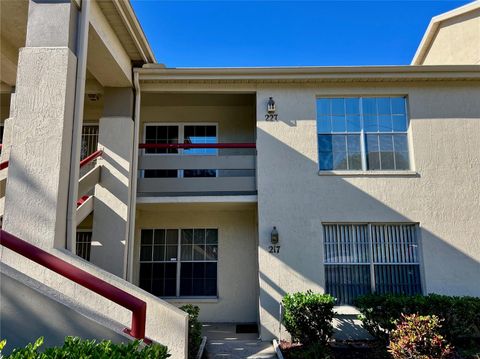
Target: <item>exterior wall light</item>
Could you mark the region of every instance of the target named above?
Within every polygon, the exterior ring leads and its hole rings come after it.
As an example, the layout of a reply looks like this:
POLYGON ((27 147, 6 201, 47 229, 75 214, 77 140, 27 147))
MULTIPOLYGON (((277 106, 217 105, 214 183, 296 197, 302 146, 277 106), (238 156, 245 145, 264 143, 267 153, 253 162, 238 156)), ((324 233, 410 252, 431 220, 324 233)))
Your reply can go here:
POLYGON ((276 227, 274 226, 272 231, 271 232, 271 243, 273 244, 277 244, 279 241, 279 234, 276 227))
POLYGON ((267 103, 267 112, 270 113, 275 113, 276 111, 276 107, 275 102, 272 97, 269 97, 269 99, 267 103))

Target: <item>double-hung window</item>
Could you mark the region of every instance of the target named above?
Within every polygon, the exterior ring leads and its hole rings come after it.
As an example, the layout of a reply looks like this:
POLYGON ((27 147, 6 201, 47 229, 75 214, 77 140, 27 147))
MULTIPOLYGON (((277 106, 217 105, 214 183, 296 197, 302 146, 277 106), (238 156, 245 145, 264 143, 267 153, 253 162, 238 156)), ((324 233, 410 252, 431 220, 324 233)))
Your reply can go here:
POLYGON ((356 297, 373 292, 383 294, 387 293, 418 294, 422 292, 420 276, 419 251, 417 236, 417 224, 380 224, 366 223, 364 224, 324 224, 324 256, 326 287, 326 292, 331 294, 336 298, 338 304, 352 304, 356 297))
POLYGON ((347 98, 317 98, 317 125, 319 160, 319 167, 320 171, 338 170, 409 170, 410 166, 407 133, 408 123, 405 97, 351 97, 347 98))
MULTIPOLYGON (((217 124, 147 124, 145 127, 145 143, 150 144, 213 144, 217 143, 217 124)), ((144 171, 144 178, 173 177, 216 177, 218 171, 206 169, 165 169, 149 169, 144 171)), ((217 149, 211 148, 151 148, 145 150, 145 154, 161 154, 166 155, 170 154, 183 155, 217 155, 217 149)))
POLYGON ((140 287, 157 296, 164 297, 217 297, 218 232, 216 228, 191 228, 189 229, 142 229, 141 234, 140 263, 140 287))

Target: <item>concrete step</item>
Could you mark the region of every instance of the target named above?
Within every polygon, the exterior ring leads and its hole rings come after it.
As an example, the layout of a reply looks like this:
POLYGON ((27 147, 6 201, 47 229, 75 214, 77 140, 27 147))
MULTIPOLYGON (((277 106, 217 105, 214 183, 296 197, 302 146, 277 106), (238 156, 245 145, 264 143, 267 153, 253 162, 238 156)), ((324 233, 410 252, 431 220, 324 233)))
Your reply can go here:
POLYGON ((272 343, 259 340, 207 340, 206 351, 207 353, 206 358, 211 359, 227 358, 234 359, 248 358, 253 359, 264 359, 277 358, 272 343))
POLYGON ((258 339, 258 333, 236 333, 236 325, 233 323, 204 323, 202 329, 202 335, 207 336, 206 353, 206 358, 217 359, 223 358, 236 359, 246 358, 255 359, 264 359, 277 358, 273 346, 271 342, 262 341, 258 339))

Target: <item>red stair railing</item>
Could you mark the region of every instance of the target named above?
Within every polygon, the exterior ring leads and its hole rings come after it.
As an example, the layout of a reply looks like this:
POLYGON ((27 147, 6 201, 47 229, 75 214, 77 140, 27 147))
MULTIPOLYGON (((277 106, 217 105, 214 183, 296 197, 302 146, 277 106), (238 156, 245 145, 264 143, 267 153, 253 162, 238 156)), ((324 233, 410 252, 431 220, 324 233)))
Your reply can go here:
POLYGON ((142 339, 147 343, 152 342, 145 338, 146 312, 146 303, 138 298, 91 274, 39 248, 3 230, 0 230, 0 244, 27 258, 100 295, 131 311, 132 311, 131 329, 126 328, 124 332, 138 339, 142 339))
MULTIPOLYGON (((84 159, 80 161, 80 168, 81 168, 93 161, 95 159, 103 154, 103 151, 101 150, 97 150, 88 156, 84 159)), ((3 161, 5 162, 0 163, 0 170, 2 170, 7 167, 9 162, 7 161, 3 161)), ((0 145, 0 150, 1 148, 1 143, 0 145)))
POLYGON ((95 159, 103 154, 103 151, 101 150, 97 150, 88 156, 84 159, 80 161, 80 168, 81 168, 93 161, 95 159))

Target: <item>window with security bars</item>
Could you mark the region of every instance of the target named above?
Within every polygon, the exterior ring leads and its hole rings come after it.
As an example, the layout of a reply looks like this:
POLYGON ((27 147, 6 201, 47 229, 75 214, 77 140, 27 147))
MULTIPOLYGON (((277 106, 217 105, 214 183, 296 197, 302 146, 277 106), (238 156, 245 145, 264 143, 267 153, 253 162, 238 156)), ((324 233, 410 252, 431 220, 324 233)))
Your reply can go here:
MULTIPOLYGON (((82 128, 81 145, 81 149, 80 160, 84 159, 96 151, 98 147, 99 125, 84 125, 82 128)), ((97 161, 95 160, 80 169, 80 178, 87 173, 92 169, 93 169, 97 161)))
POLYGON ((92 232, 90 231, 80 231, 78 230, 76 234, 76 254, 82 258, 88 261, 90 261, 91 246, 92 232))
POLYGON ((320 170, 410 170, 407 132, 408 122, 405 97, 393 97, 361 97, 339 98, 318 98, 317 103, 317 125, 319 165, 320 170))
POLYGON ((217 291, 218 233, 218 229, 206 228, 192 228, 190 229, 142 229, 141 234, 140 263, 140 287, 159 297, 217 297, 217 291))
POLYGON ((337 304, 353 304, 354 299, 361 295, 373 292, 383 294, 390 293, 414 295, 422 293, 420 273, 419 250, 417 236, 417 226, 413 224, 324 224, 324 256, 326 287, 326 292, 337 298, 337 304))

